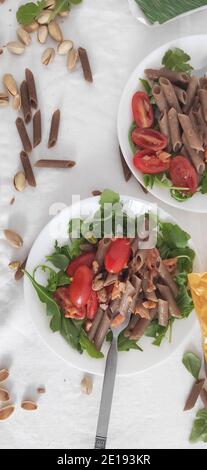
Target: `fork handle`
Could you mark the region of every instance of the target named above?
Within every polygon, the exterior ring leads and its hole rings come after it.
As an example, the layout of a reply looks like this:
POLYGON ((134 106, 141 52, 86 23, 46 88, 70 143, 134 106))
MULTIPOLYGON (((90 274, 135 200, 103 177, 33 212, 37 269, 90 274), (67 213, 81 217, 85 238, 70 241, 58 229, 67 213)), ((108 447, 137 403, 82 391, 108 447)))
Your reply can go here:
POLYGON ((111 409, 116 372, 117 364, 117 338, 113 337, 113 339, 107 355, 103 384, 99 414, 96 433, 95 444, 94 448, 96 449, 100 448, 104 449, 106 446, 107 435, 111 409))

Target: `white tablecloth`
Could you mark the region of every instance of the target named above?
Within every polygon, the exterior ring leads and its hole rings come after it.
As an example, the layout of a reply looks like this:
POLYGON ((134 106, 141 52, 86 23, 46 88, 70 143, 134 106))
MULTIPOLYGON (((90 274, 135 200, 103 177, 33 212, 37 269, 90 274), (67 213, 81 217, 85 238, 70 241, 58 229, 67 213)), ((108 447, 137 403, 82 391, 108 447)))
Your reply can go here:
MULTIPOLYGON (((37 185, 36 190, 28 188, 22 193, 15 192, 15 203, 10 207, 9 203, 14 193, 12 179, 19 166, 19 152, 21 148, 14 124, 15 114, 12 109, 0 109, 0 159, 1 163, 0 184, 0 207, 1 229, 8 227, 21 233, 25 246, 18 252, 10 248, 5 241, 0 240, 0 367, 9 367, 10 375, 8 385, 17 408, 10 420, 0 423, 0 448, 93 448, 102 382, 101 378, 95 377, 93 394, 87 397, 80 392, 80 381, 83 374, 69 366, 48 349, 35 330, 24 305, 22 283, 15 283, 7 267, 10 260, 25 256, 40 230, 50 219, 55 203, 71 204, 71 194, 80 194, 82 198, 90 196, 92 190, 110 187, 122 193, 154 201, 153 196, 144 195, 137 182, 132 178, 129 183, 124 183, 118 150, 116 128, 117 109, 124 84, 139 61, 154 48, 176 37, 206 32, 207 11, 157 29, 151 29, 137 23, 129 12, 127 0, 84 0, 81 6, 72 10, 71 18, 61 22, 65 37, 88 49, 94 76, 94 86, 83 81, 80 67, 72 75, 66 70, 64 57, 56 57, 55 62, 47 68, 41 65, 40 58, 44 46, 38 44, 35 37, 23 56, 17 57, 6 52, 0 56, 0 80, 5 72, 12 72, 20 83, 23 79, 25 66, 32 69, 37 79, 39 100, 43 117, 43 142, 34 152, 33 159, 49 156, 76 159, 77 165, 72 171, 60 171, 46 170, 36 171, 37 185), (49 152, 46 145, 48 136, 51 113, 57 106, 61 108, 62 117, 58 146, 49 152), (26 413, 18 406, 23 396, 33 396, 39 383, 45 385, 46 393, 39 401, 39 410, 34 413, 26 413)), ((182 413, 182 407, 192 382, 191 376, 185 371, 181 362, 183 351, 191 349, 202 353, 198 326, 171 358, 150 370, 128 378, 117 379, 114 396, 109 433, 108 448, 190 448, 188 437, 198 404, 192 412, 182 413)), ((190 232, 202 258, 204 270, 207 266, 207 244, 206 240, 207 216, 192 214, 159 204, 172 214, 182 226, 190 232)), ((7 0, 0 7, 0 47, 15 38, 15 8, 21 1, 7 0)), ((197 443, 193 448, 205 448, 204 444, 197 443)))

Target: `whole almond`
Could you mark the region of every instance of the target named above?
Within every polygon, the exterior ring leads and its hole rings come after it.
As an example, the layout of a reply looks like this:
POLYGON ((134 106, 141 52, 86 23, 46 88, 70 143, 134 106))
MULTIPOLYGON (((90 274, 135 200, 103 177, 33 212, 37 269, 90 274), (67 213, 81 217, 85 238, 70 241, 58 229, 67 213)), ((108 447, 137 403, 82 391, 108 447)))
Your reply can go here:
POLYGON ((16 190, 20 192, 24 190, 26 185, 26 181, 25 174, 21 171, 19 171, 19 173, 18 171, 14 177, 14 186, 16 190))
POLYGON ((72 49, 68 52, 67 65, 69 70, 71 71, 75 69, 78 58, 78 51, 74 48, 72 49))
POLYGON ((36 410, 38 407, 36 403, 32 401, 28 400, 24 400, 23 402, 22 400, 21 407, 22 408, 25 410, 30 411, 36 410))
POLYGON ((55 41, 60 42, 64 39, 63 38, 62 32, 59 26, 55 21, 51 21, 48 25, 48 28, 49 34, 55 41))
POLYGON ((54 48, 47 48, 43 53, 41 59, 41 60, 44 65, 48 65, 53 61, 55 56, 55 52, 54 48))
POLYGON ((44 9, 51 10, 55 7, 55 2, 56 4, 55 0, 46 0, 45 2, 45 6, 44 9))
POLYGON ((50 11, 44 10, 46 11, 43 11, 40 15, 37 20, 39 24, 43 25, 44 24, 48 24, 49 20, 51 16, 51 11, 50 11))
POLYGON ((10 95, 14 96, 18 94, 17 86, 16 82, 12 74, 5 74, 3 78, 3 81, 4 85, 10 94, 10 95))
POLYGON ((16 271, 18 270, 21 265, 21 262, 19 261, 13 261, 8 264, 10 265, 8 265, 11 270, 16 271))
POLYGON ((58 54, 62 55, 66 55, 73 47, 73 42, 70 40, 65 40, 63 41, 58 45, 57 50, 58 54))
POLYGON ((92 393, 93 385, 92 377, 88 375, 85 375, 81 382, 81 389, 82 393, 89 395, 92 393))
POLYGON ((11 41, 13 42, 9 42, 6 47, 7 47, 8 50, 12 53, 17 55, 21 55, 25 50, 25 46, 19 41, 11 41))
POLYGON ((26 32, 31 33, 32 33, 38 30, 39 26, 38 22, 36 21, 34 21, 28 25, 23 26, 23 28, 26 32))
POLYGON ((21 98, 19 94, 16 94, 13 99, 12 106, 15 111, 18 111, 21 107, 21 98))
POLYGON ((70 12, 68 11, 70 10, 66 11, 59 12, 59 16, 61 17, 65 17, 69 15, 70 12))
POLYGON ((8 105, 9 103, 9 96, 5 93, 0 93, 0 107, 4 107, 8 105))
POLYGON ((47 25, 43 25, 41 26, 40 26, 37 32, 37 36, 38 40, 41 44, 44 44, 46 42, 48 34, 48 30, 47 25))
POLYGON ((0 401, 4 402, 9 400, 10 398, 9 392, 6 390, 2 388, 0 388, 0 401))
POLYGON ((9 229, 5 229, 4 232, 5 237, 6 239, 10 244, 12 246, 16 248, 20 248, 23 244, 23 241, 20 235, 9 229))
POLYGON ((13 412, 15 408, 13 405, 9 405, 0 409, 0 420, 4 420, 10 417, 13 412))
POLYGON ((8 369, 4 368, 0 370, 0 382, 2 382, 8 378, 9 377, 9 373, 8 369))
POLYGON ((18 37, 22 43, 26 46, 28 46, 29 45, 31 41, 31 37, 30 34, 21 27, 19 27, 16 32, 18 37))

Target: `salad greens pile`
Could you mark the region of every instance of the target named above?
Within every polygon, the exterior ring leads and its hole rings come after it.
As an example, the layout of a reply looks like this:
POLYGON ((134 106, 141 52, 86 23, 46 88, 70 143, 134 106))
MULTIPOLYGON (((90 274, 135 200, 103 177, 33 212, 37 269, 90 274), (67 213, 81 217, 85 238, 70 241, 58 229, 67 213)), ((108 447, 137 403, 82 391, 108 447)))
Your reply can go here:
POLYGON ((157 22, 161 24, 177 16, 203 6, 207 5, 207 0, 184 0, 180 1, 176 0, 135 0, 138 5, 145 15, 149 21, 152 24, 157 22))
MULTIPOLYGON (((81 246, 84 241, 90 242, 90 238, 85 239, 82 235, 78 238, 74 238, 72 229, 79 219, 74 219, 69 221, 68 228, 69 241, 65 245, 59 246, 56 240, 53 253, 46 257, 46 261, 50 263, 50 265, 45 264, 37 266, 32 275, 25 271, 35 290, 41 302, 46 305, 46 312, 50 319, 50 327, 53 332, 59 332, 70 345, 80 353, 85 349, 91 357, 102 358, 103 354, 97 351, 92 343, 88 338, 83 328, 83 320, 78 320, 69 318, 65 318, 61 309, 53 297, 54 293, 58 287, 70 284, 71 279, 65 272, 69 262, 81 254, 81 246), (36 281, 36 274, 38 269, 48 273, 47 285, 43 286, 36 281)), ((177 303, 182 313, 182 318, 187 317, 193 308, 193 303, 187 285, 187 273, 192 271, 193 262, 195 254, 193 250, 188 246, 190 236, 177 225, 171 223, 158 220, 158 228, 157 247, 160 251, 161 257, 166 258, 178 257, 177 268, 177 272, 175 280, 179 288, 177 303)), ((173 319, 171 319, 167 328, 158 325, 157 321, 153 320, 145 332, 146 336, 154 338, 152 345, 159 346, 169 330, 171 340, 173 319)), ((98 212, 100 217, 103 217, 103 206, 106 202, 112 204, 112 208, 118 205, 123 212, 119 194, 107 188, 102 194, 99 201, 100 208, 98 212)), ((125 337, 123 332, 119 335, 118 342, 118 351, 128 351, 132 349, 142 350, 135 340, 131 340, 125 337)), ((126 224, 128 215, 124 213, 123 223, 126 224)), ((111 332, 108 333, 107 340, 111 341, 111 332)), ((96 221, 97 213, 96 213, 92 222, 96 221)), ((91 242, 94 243, 93 237, 91 242)))
MULTIPOLYGON (((16 14, 17 20, 20 24, 24 25, 28 25, 37 19, 44 10, 46 7, 46 1, 44 0, 40 0, 35 3, 33 2, 29 2, 25 4, 20 6, 16 14)), ((50 21, 54 20, 57 15, 61 12, 70 10, 71 6, 76 5, 82 2, 82 0, 56 0, 56 2, 55 6, 53 10, 51 10, 51 14, 50 21)))

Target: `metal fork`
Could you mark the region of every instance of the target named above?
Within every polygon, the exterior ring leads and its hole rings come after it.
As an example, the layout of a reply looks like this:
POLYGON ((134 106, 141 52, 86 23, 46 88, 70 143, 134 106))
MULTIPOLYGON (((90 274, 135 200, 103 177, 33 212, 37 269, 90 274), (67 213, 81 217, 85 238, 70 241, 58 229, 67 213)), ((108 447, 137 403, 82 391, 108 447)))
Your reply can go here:
POLYGON ((125 329, 129 322, 130 314, 129 311, 123 323, 116 327, 110 328, 113 334, 113 338, 107 355, 103 383, 99 414, 96 433, 94 449, 104 449, 106 446, 107 437, 111 408, 113 395, 117 364, 118 353, 117 348, 117 342, 119 334, 125 329))

